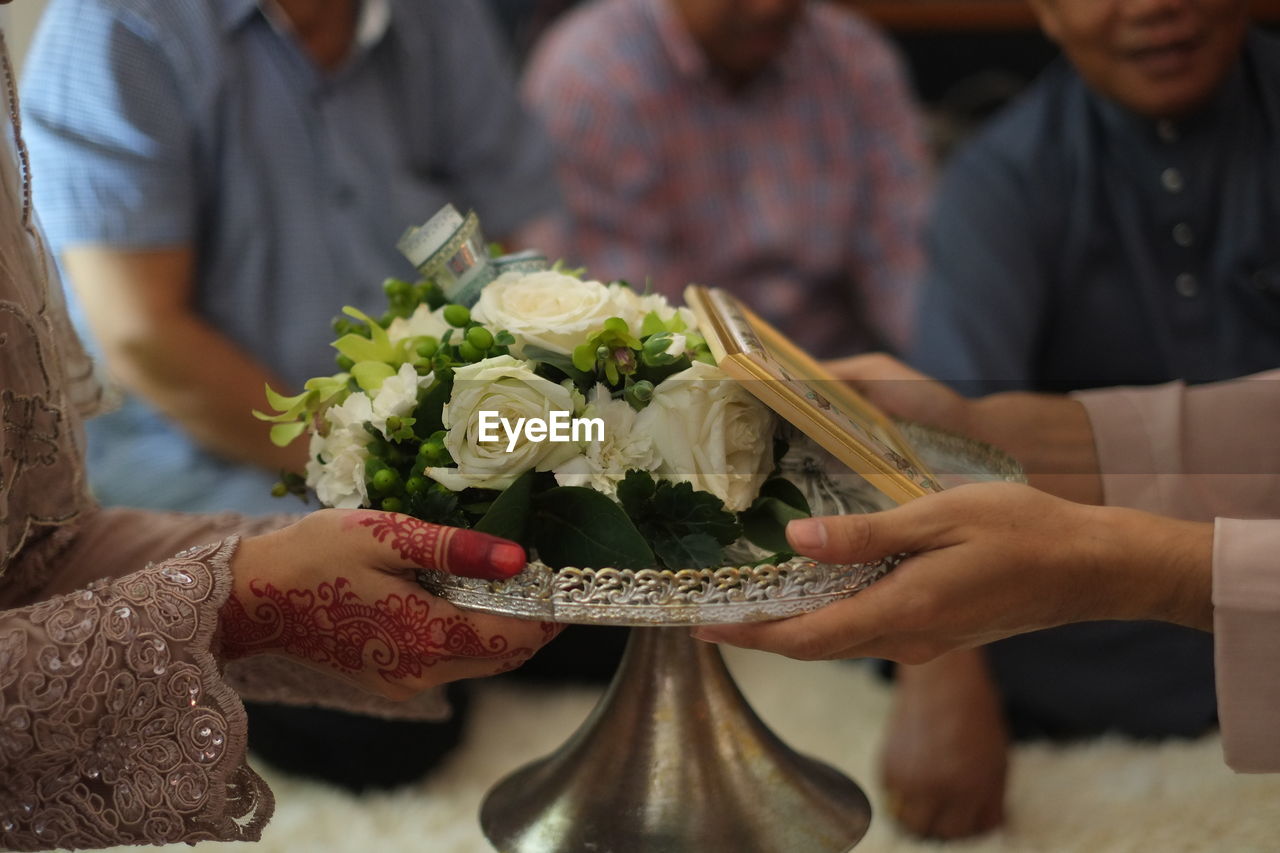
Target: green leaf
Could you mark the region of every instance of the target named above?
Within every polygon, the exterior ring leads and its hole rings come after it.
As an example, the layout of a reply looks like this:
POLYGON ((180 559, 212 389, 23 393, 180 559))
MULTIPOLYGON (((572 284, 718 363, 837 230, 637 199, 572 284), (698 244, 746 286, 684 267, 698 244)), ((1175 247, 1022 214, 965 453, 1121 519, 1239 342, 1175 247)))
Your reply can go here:
POLYGON ((305 389, 316 393, 319 401, 326 401, 346 389, 350 374, 345 372, 329 376, 315 377, 308 379, 304 385, 305 389))
POLYGON ((689 482, 673 483, 664 481, 657 484, 649 512, 655 521, 659 521, 676 535, 684 535, 675 531, 703 532, 712 536, 722 545, 732 544, 741 534, 741 529, 734 514, 725 509, 721 499, 707 492, 694 490, 689 482))
POLYGON ((389 362, 395 358, 395 348, 388 346, 384 348, 374 341, 357 334, 352 333, 343 336, 332 343, 333 348, 354 362, 389 362))
POLYGON ((679 537, 666 537, 658 540, 653 543, 655 553, 660 561, 668 567, 679 567, 683 569, 718 568, 723 564, 723 554, 721 545, 714 537, 704 533, 694 533, 679 537))
POLYGON ((665 567, 673 570, 719 566, 723 558, 721 546, 732 543, 740 537, 741 529, 735 515, 725 509, 722 501, 710 493, 694 490, 689 483, 656 482, 648 472, 630 471, 619 485, 618 498, 624 509, 665 567))
POLYGON ((270 439, 276 446, 283 447, 287 446, 305 431, 306 424, 302 422, 294 422, 292 423, 280 423, 273 426, 270 431, 270 439))
POLYGON ((542 493, 535 498, 531 530, 533 542, 540 558, 549 565, 558 568, 567 566, 636 569, 652 568, 657 564, 653 551, 623 510, 603 493, 581 487, 556 487, 542 493))
POLYGON ((794 551, 784 536, 787 523, 793 520, 811 517, 811 510, 803 494, 792 482, 780 477, 767 480, 751 507, 739 515, 744 534, 749 541, 766 550, 791 555, 794 551))
POLYGON ((642 323, 640 335, 644 338, 669 330, 656 311, 650 311, 644 318, 642 323))
POLYGON ((596 360, 596 349, 591 343, 584 343, 575 347, 572 354, 572 363, 573 367, 582 372, 589 372, 594 369, 596 360))
POLYGON ((268 414, 255 409, 250 412, 257 420, 273 423, 286 423, 295 422, 300 420, 300 413, 281 412, 274 414, 268 414))
POLYGON ((396 369, 382 361, 362 361, 352 366, 351 373, 362 390, 372 393, 377 391, 385 380, 396 374, 396 369))
POLYGON ((270 406, 278 412, 294 414, 300 413, 305 406, 307 399, 310 395, 309 389, 299 394, 289 397, 280 394, 272 389, 269 384, 264 384, 266 398, 270 406))
POLYGON ((427 390, 420 400, 413 413, 415 420, 415 434, 424 438, 444 429, 442 418, 443 407, 448 401, 451 395, 452 387, 452 381, 437 380, 427 390))
POLYGON ((811 516, 812 510, 802 491, 792 482, 784 477, 779 476, 771 478, 764 483, 760 489, 759 496, 778 499, 789 506, 802 511, 805 517, 811 516))
POLYGON ((646 503, 651 499, 656 488, 656 483, 649 473, 639 470, 633 470, 627 472, 623 480, 617 486, 617 498, 629 516, 634 519, 644 516, 646 503))
POLYGON ((531 505, 534 470, 529 470, 520 476, 494 500, 488 509, 475 525, 476 530, 527 545, 526 532, 531 505))

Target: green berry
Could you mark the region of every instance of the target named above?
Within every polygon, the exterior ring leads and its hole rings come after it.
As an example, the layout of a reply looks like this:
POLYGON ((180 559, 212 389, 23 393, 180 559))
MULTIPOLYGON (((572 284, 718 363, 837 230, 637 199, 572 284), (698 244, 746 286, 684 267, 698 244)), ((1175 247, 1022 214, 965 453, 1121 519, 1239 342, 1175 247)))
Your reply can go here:
POLYGON ((276 482, 271 489, 271 493, 274 497, 281 498, 286 496, 290 493, 288 487, 282 482, 276 482))
POLYGON ((465 361, 469 363, 473 363, 482 359, 484 355, 483 351, 475 346, 469 341, 463 341, 458 347, 459 356, 465 361))
POLYGON ((442 316, 449 325, 459 328, 465 327, 470 321, 471 317, 469 309, 465 306, 457 304, 450 304, 444 307, 442 316))
POLYGON ((466 331, 466 342, 470 344, 482 353, 490 349, 494 344, 495 340, 493 334, 487 329, 481 326, 474 326, 466 331))
POLYGON ((433 336, 425 336, 419 339, 415 350, 417 354, 423 358, 429 359, 435 356, 439 348, 439 340, 433 336))
POLYGON ((661 332, 651 336, 644 341, 643 346, 643 350, 646 354, 653 355, 663 354, 672 345, 673 337, 670 332, 661 332))
POLYGON ((392 512, 400 512, 403 505, 402 501, 399 497, 391 496, 382 499, 380 506, 383 511, 392 512))
POLYGON ((416 475, 409 478, 405 485, 406 492, 410 495, 417 495, 425 492, 430 485, 427 479, 421 476, 416 475))
POLYGON ((376 490, 385 494, 394 490, 399 484, 400 479, 398 473, 392 469, 388 468, 384 468, 376 473, 372 479, 372 485, 376 490))
POLYGON ((403 299, 410 297, 413 292, 413 286, 401 279, 393 277, 389 277, 383 281, 383 290, 387 297, 392 300, 403 299))
POLYGON ((633 384, 626 389, 623 396, 633 409, 638 411, 644 408, 652 399, 654 391, 654 387, 652 383, 646 380, 641 380, 633 384))

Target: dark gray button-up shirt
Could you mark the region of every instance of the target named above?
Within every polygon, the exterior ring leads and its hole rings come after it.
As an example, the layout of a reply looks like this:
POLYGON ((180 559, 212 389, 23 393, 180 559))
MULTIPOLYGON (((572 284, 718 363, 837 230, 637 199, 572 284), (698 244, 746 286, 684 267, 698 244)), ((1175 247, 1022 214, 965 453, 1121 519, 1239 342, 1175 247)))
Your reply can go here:
MULTIPOLYGON (((1210 105, 1191 120, 1177 122, 1145 120, 1092 93, 1066 61, 1060 62, 955 157, 946 172, 928 238, 929 270, 922 291, 914 364, 971 394, 1018 388, 1058 392, 1113 385, 1220 380, 1280 366, 1280 41, 1253 32, 1241 61, 1210 105)), ((1097 623, 1014 638, 991 647, 992 664, 1018 728, 1064 735, 1115 729, 1141 735, 1194 734, 1214 722, 1211 637, 1184 629, 1147 623, 1097 623)))

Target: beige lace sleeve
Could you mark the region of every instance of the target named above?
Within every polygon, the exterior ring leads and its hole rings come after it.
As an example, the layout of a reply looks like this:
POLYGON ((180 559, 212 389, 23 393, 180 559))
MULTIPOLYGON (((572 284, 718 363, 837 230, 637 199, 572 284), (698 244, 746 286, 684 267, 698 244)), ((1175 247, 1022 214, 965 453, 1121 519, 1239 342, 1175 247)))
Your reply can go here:
POLYGON ((204 840, 256 840, 274 806, 269 790, 245 762, 245 713, 237 696, 222 680, 210 646, 230 584, 229 563, 238 540, 234 539, 193 548, 127 576, 91 582, 86 588, 0 615, 0 847, 19 850, 204 840))

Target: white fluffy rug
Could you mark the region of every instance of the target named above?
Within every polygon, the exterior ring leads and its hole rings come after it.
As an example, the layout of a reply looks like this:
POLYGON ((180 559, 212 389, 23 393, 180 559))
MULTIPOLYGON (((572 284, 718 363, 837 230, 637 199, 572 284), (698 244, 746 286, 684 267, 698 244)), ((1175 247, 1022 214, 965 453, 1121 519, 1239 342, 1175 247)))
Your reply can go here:
MULTIPOLYGON (((1152 746, 1112 740, 1065 748, 1021 747, 1014 761, 1009 804, 1010 824, 1002 832, 974 842, 945 846, 970 853, 1025 851, 1104 853, 1204 851, 1247 853, 1280 850, 1280 776, 1235 776, 1223 765, 1216 736, 1195 741, 1152 746)), ((484 853, 491 850, 479 831, 476 814, 486 788, 512 769, 555 748, 576 728, 595 702, 595 690, 547 690, 489 686, 477 698, 467 742, 441 771, 415 789, 356 798, 321 785, 265 774, 278 799, 277 812, 254 853, 313 851, 430 851, 434 853, 484 853)), ((888 708, 888 692, 862 667, 839 663, 799 663, 763 654, 734 651, 728 655, 731 667, 755 709, 783 739, 799 750, 825 759, 862 783, 878 812, 858 853, 904 853, 942 848, 905 839, 879 811, 879 793, 872 770, 880 730, 888 708)), ((200 851, 227 851, 228 845, 201 844, 200 851)))

